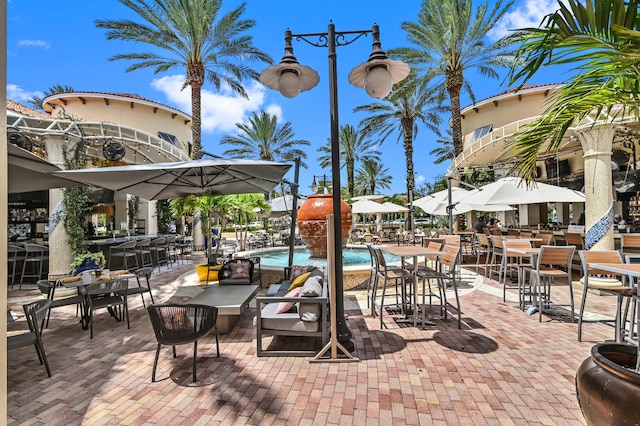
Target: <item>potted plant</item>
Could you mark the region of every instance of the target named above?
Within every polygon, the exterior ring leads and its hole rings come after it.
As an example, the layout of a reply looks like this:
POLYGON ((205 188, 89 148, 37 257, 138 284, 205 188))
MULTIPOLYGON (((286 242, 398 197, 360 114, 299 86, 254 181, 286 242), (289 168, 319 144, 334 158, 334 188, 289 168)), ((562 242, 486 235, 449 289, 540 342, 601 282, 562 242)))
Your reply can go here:
POLYGON ((80 252, 75 255, 71 265, 74 276, 86 270, 100 269, 106 264, 106 260, 104 255, 102 251, 94 252, 83 251, 85 252, 80 252))

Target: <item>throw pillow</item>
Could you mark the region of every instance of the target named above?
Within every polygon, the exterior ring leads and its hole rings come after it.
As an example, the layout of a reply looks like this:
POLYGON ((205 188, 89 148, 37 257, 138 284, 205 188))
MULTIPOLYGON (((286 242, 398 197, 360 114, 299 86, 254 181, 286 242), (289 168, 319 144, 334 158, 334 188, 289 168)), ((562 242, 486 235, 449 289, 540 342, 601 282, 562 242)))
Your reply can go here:
POLYGON ((303 266, 299 265, 292 265, 290 275, 288 280, 293 281, 298 277, 303 274, 307 272, 309 272, 313 269, 315 269, 315 267, 308 265, 303 266))
POLYGON ((230 278, 235 279, 248 278, 250 277, 249 272, 249 262, 235 262, 230 264, 231 274, 230 278))
MULTIPOLYGON (((276 312, 277 314, 281 314, 286 312, 288 311, 295 305, 296 301, 288 301, 284 302, 280 302, 277 307, 276 312)), ((285 297, 289 297, 293 298, 294 297, 298 297, 302 289, 302 287, 298 287, 286 293, 285 297)))
POLYGON ((302 297, 316 297, 321 296, 322 292, 322 277, 313 277, 308 278, 302 288, 300 295, 302 297))
POLYGON ((312 272, 307 272, 299 276, 294 280, 291 283, 291 284, 288 289, 289 291, 294 289, 298 287, 302 287, 309 277, 311 273, 312 272))

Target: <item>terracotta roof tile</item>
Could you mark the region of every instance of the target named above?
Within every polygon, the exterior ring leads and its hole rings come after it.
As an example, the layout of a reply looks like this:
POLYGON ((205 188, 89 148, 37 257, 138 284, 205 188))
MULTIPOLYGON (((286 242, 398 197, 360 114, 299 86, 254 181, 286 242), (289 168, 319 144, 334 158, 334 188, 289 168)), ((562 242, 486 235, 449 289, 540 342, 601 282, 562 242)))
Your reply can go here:
POLYGON ((7 110, 15 112, 22 115, 37 118, 51 118, 50 116, 41 112, 7 98, 7 110))

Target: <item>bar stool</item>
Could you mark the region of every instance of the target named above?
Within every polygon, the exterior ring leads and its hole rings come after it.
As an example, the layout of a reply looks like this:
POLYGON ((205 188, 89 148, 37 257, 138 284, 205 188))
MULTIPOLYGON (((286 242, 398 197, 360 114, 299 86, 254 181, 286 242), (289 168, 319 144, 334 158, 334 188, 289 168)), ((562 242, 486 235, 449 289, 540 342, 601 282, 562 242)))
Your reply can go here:
POLYGON ((159 270, 162 263, 168 266, 167 259, 167 254, 165 248, 165 239, 164 237, 153 239, 150 243, 150 250, 152 255, 153 265, 158 267, 159 270))
POLYGON ((135 248, 135 252, 138 258, 138 265, 143 268, 150 266, 153 266, 153 261, 151 252, 150 247, 151 239, 147 239, 145 240, 137 241, 135 248))
POLYGON ((25 255, 20 282, 20 289, 25 278, 35 278, 34 282, 42 278, 44 264, 49 258, 48 254, 49 250, 48 246, 36 244, 25 244, 25 255))
MULTIPOLYGON (((137 257, 135 249, 137 242, 135 241, 128 241, 118 245, 110 247, 108 263, 110 269, 116 269, 115 266, 116 266, 113 262, 113 258, 118 258, 122 259, 121 262, 122 269, 130 269, 128 260, 132 258, 133 262, 135 262, 135 269, 138 269, 139 265, 138 264, 137 257)), ((130 266, 133 268, 134 264, 130 266)))
POLYGON ((10 278, 10 284, 12 288, 15 284, 16 272, 17 266, 19 262, 24 261, 25 257, 25 250, 21 246, 9 244, 8 247, 8 262, 9 266, 8 271, 8 278, 10 278))

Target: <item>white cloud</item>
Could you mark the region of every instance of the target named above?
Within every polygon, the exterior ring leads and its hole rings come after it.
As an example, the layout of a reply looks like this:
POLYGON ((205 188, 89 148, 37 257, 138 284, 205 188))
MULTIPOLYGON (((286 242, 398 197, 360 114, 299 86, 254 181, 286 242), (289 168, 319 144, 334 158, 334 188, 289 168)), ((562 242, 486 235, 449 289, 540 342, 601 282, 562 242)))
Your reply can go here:
POLYGON ((417 184, 415 185, 420 184, 425 181, 425 176, 421 175, 417 175, 415 178, 415 182, 417 184))
POLYGON ((42 40, 20 40, 18 43, 19 46, 32 47, 40 47, 45 49, 49 49, 50 47, 50 43, 42 40))
POLYGON ((523 4, 518 5, 515 9, 505 15, 489 33, 489 37, 496 40, 509 34, 514 30, 531 27, 537 27, 541 24, 544 17, 549 14, 554 12, 559 8, 559 4, 558 0, 525 0, 523 4))
MULTIPOLYGON (((239 122, 245 122, 247 116, 263 107, 265 95, 265 88, 256 81, 245 87, 249 99, 242 98, 227 88, 222 88, 218 93, 203 88, 201 94, 202 118, 202 133, 231 132, 236 129, 235 124, 239 122)), ((189 86, 181 90, 185 78, 183 74, 159 78, 152 81, 152 87, 164 93, 170 103, 180 110, 191 113, 191 91, 189 86)), ((281 118, 282 112, 280 107, 272 104, 267 107, 267 111, 281 118)))
POLYGON ((24 90, 18 86, 14 84, 7 84, 6 89, 7 93, 6 94, 7 98, 14 100, 14 101, 23 103, 34 97, 38 97, 42 98, 44 95, 44 93, 39 91, 28 92, 24 90))

